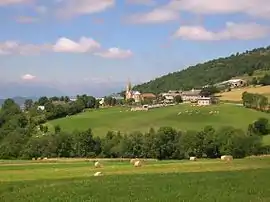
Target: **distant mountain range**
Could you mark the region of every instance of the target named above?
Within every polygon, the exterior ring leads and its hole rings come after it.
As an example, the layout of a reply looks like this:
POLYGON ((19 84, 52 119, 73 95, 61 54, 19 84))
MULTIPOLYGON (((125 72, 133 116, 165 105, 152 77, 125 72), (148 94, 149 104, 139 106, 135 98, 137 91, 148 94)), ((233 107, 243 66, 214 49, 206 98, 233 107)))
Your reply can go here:
POLYGON ((28 83, 24 82, 20 83, 12 82, 8 82, 10 83, 1 83, 0 86, 0 98, 20 97, 31 97, 50 96, 55 96, 64 95, 67 94, 55 88, 45 85, 34 83, 28 83))
POLYGON ((76 84, 70 84, 54 86, 47 84, 35 82, 7 82, 9 83, 0 82, 0 103, 1 105, 6 98, 13 98, 19 104, 23 104, 26 99, 37 99, 42 96, 52 97, 53 96, 75 96, 79 94, 86 94, 91 95, 97 97, 101 97, 112 94, 114 92, 116 92, 124 88, 126 84, 123 82, 94 83, 76 84))
MULTIPOLYGON (((24 105, 25 100, 30 99, 34 100, 35 101, 39 98, 36 97, 11 97, 11 99, 12 99, 20 106, 24 105)), ((3 104, 6 99, 4 98, 2 99, 0 99, 0 106, 3 104)))

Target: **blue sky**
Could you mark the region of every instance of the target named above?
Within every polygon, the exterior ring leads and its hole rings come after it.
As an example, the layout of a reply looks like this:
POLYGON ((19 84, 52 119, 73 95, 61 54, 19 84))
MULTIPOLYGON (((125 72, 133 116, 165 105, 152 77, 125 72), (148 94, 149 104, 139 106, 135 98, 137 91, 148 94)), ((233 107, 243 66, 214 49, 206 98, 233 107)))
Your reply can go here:
POLYGON ((83 89, 88 85, 100 85, 101 90, 109 85, 118 85, 125 82, 129 79, 135 83, 147 81, 161 75, 180 70, 192 64, 258 47, 270 45, 270 0, 203 0, 68 0, 0 0, 0 21, 1 25, 0 38, 0 76, 1 82, 31 82, 47 84, 54 84, 68 91, 70 87, 76 84, 77 89, 83 89))

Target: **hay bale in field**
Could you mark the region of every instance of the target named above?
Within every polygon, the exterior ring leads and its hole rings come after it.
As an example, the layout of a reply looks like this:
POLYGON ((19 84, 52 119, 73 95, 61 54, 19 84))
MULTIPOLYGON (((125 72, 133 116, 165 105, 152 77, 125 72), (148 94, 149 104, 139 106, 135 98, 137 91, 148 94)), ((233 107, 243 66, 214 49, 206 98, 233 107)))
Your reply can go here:
POLYGON ((103 173, 101 172, 97 172, 93 175, 96 176, 103 176, 103 173))
POLYGON ((195 157, 190 157, 190 161, 196 161, 198 159, 195 157))
POLYGON ((37 160, 42 160, 42 158, 40 157, 38 157, 37 160))
POLYGON ((222 157, 221 155, 221 160, 224 161, 232 161, 233 160, 233 156, 229 155, 223 155, 222 157))
POLYGON ((43 160, 48 160, 48 158, 46 157, 44 157, 43 160))
POLYGON ((129 161, 131 162, 129 163, 134 165, 135 162, 140 160, 137 158, 134 159, 132 159, 129 161))
POLYGON ((136 161, 136 159, 130 159, 130 164, 133 164, 133 166, 136 161))
POLYGON ((142 165, 141 160, 140 162, 139 160, 135 162, 134 165, 136 167, 141 167, 142 165))
POLYGON ((97 168, 100 168, 101 166, 101 162, 100 164, 97 160, 94 165, 96 169, 97 168))
POLYGON ((37 159, 36 158, 32 158, 33 161, 37 159))

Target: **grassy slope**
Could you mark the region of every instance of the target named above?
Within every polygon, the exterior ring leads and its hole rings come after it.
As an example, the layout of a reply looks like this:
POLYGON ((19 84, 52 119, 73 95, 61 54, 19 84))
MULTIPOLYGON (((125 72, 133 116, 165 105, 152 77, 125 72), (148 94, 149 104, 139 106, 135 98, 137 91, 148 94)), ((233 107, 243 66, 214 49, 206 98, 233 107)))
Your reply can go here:
POLYGON ((248 159, 236 160, 230 163, 221 162, 220 160, 204 160, 196 162, 181 161, 155 162, 148 163, 140 168, 135 168, 127 162, 103 162, 104 168, 98 169, 94 169, 92 165, 86 162, 43 164, 24 163, 15 165, 0 164, 0 201, 7 201, 87 201, 174 201, 188 201, 192 202, 203 201, 218 201, 222 202, 235 201, 269 201, 270 197, 270 188, 269 180, 265 180, 270 171, 270 158, 252 158, 248 159), (105 176, 95 178, 91 176, 98 170, 104 171, 105 176))
POLYGON ((239 128, 246 129, 248 124, 260 117, 270 118, 270 115, 265 113, 243 108, 244 107, 224 104, 222 105, 215 105, 207 107, 192 107, 188 105, 181 105, 151 110, 144 112, 132 112, 124 110, 120 108, 101 109, 101 110, 87 112, 74 116, 55 120, 48 123, 50 126, 59 124, 63 130, 70 131, 70 132, 76 129, 81 130, 92 128, 95 135, 103 136, 110 130, 125 132, 130 132, 138 130, 141 131, 148 131, 150 127, 157 128, 163 126, 170 126, 182 130, 194 129, 195 130, 200 129, 207 125, 211 125, 214 127, 218 128, 222 126, 233 126, 239 128), (187 110, 200 110, 199 114, 194 113, 191 115, 184 113, 187 110), (210 115, 208 111, 217 110, 221 113, 210 115), (182 114, 178 116, 178 112, 182 112, 182 114))
POLYGON ((246 91, 250 93, 255 93, 262 94, 270 98, 270 86, 261 86, 251 87, 251 86, 249 87, 242 88, 236 89, 232 89, 232 91, 228 92, 226 92, 219 94, 218 95, 220 99, 220 100, 237 101, 241 101, 242 99, 242 93, 246 91))

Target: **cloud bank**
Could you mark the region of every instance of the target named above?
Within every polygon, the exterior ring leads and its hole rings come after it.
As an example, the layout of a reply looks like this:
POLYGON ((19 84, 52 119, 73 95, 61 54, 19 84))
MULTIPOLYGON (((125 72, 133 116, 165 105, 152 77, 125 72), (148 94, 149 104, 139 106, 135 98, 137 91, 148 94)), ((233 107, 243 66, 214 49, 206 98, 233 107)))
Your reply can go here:
POLYGON ((213 32, 215 31, 208 30, 205 28, 201 26, 182 26, 175 32, 174 37, 179 38, 181 38, 187 40, 209 41, 224 40, 235 40, 233 39, 242 40, 251 40, 266 37, 270 34, 270 28, 269 26, 265 26, 254 23, 239 23, 227 22, 225 28, 219 31, 213 32))
POLYGON ((103 50, 101 44, 96 41, 92 38, 82 37, 77 41, 69 39, 65 37, 61 37, 53 44, 26 44, 15 41, 10 41, 0 42, 0 55, 9 55, 13 54, 26 55, 30 55, 39 54, 43 52, 69 53, 88 53, 86 52, 92 53, 97 56, 105 58, 110 58, 121 59, 131 57, 133 54, 131 50, 123 50, 119 48, 110 48, 107 50, 103 50))

